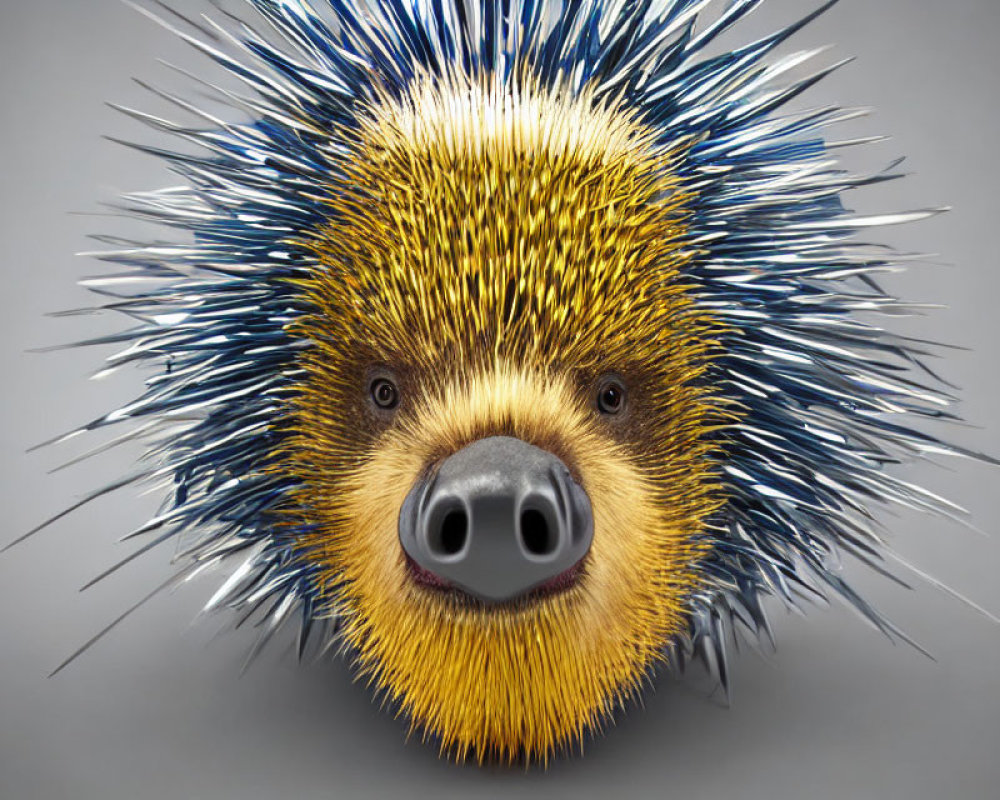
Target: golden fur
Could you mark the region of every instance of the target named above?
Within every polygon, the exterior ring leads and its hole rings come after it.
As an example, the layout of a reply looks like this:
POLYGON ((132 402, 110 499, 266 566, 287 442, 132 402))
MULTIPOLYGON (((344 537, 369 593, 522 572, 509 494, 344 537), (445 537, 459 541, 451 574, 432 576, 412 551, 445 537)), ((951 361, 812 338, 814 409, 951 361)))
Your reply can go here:
POLYGON ((302 480, 287 522, 314 526, 301 536, 300 556, 319 566, 331 613, 343 614, 345 638, 356 654, 360 670, 414 722, 458 758, 545 758, 555 748, 576 740, 635 690, 670 638, 685 627, 685 601, 698 585, 699 534, 718 503, 706 434, 723 421, 718 403, 701 379, 713 351, 714 322, 696 309, 679 275, 686 260, 684 197, 671 170, 676 153, 655 146, 646 130, 612 103, 560 90, 542 90, 526 77, 507 95, 488 77, 477 83, 456 78, 443 82, 418 81, 409 97, 374 101, 331 183, 330 224, 307 241, 321 266, 301 287, 314 308, 294 329, 314 344, 303 353, 304 379, 289 414, 291 437, 278 468, 302 480), (396 534, 398 512, 409 489, 433 464, 480 437, 514 435, 560 456, 591 498, 595 519, 593 544, 578 583, 562 593, 492 608, 413 583, 396 534), (597 381, 610 372, 628 385, 628 407, 621 419, 601 418, 594 405, 597 381), (366 402, 369 379, 388 372, 402 389, 402 403, 390 416, 366 402))

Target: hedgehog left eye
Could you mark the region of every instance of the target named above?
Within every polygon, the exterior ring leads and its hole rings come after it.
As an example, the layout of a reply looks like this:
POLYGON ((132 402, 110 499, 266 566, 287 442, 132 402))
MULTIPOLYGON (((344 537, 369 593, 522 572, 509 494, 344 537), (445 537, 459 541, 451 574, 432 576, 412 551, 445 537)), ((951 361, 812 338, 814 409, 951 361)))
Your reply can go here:
POLYGON ((372 381, 370 388, 370 392, 372 400, 378 408, 385 410, 392 410, 399 404, 399 390, 393 382, 384 378, 379 378, 372 381))
POLYGON ((602 414, 611 415, 619 414, 625 408, 626 390, 622 383, 618 379, 610 378, 600 382, 597 397, 597 407, 602 414))

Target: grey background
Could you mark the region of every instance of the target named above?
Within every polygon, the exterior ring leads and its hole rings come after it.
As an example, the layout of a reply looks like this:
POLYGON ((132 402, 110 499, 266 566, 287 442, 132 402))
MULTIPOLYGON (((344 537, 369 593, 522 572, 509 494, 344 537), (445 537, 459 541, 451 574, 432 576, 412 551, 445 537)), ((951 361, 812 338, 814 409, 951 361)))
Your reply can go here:
MULTIPOLYGON (((54 680, 45 675, 78 645, 169 573, 169 551, 156 551, 87 593, 76 589, 130 549, 114 541, 150 513, 156 501, 125 493, 92 505, 0 558, 0 800, 75 798, 239 798, 573 796, 720 798, 1000 798, 1000 628, 929 586, 908 592, 848 564, 867 596, 938 656, 935 663, 905 646, 893 646, 839 606, 801 619, 773 609, 780 650, 774 656, 736 655, 731 709, 709 694, 698 671, 681 681, 662 676, 643 703, 587 749, 587 755, 529 772, 451 766, 376 708, 340 661, 300 667, 279 647, 237 678, 251 634, 242 631, 214 639, 225 619, 190 622, 219 579, 202 579, 152 603, 54 680)), ((135 452, 119 451, 51 477, 45 472, 86 445, 24 455, 27 447, 97 415, 138 391, 142 375, 129 371, 102 382, 85 381, 103 354, 90 349, 35 356, 24 351, 118 328, 119 319, 46 319, 42 313, 88 303, 74 279, 101 269, 71 253, 89 248, 88 232, 131 232, 132 223, 68 214, 93 210, 120 191, 155 187, 171 181, 160 164, 100 139, 105 133, 151 142, 153 135, 101 105, 108 99, 159 112, 165 108, 129 81, 133 74, 177 85, 155 57, 204 70, 203 62, 169 34, 114 0, 6 2, 0 12, 2 302, 0 355, 3 541, 10 540, 86 491, 128 469, 135 452)), ((854 53, 860 60, 822 83, 803 102, 873 105, 879 113, 837 134, 890 133, 894 140, 848 156, 850 165, 885 162, 906 153, 914 177, 848 199, 862 212, 951 203, 954 213, 881 234, 904 249, 940 252, 943 266, 919 266, 889 282, 905 297, 945 304, 947 308, 896 327, 973 348, 952 353, 941 367, 964 391, 963 413, 985 428, 956 428, 948 433, 958 443, 1000 453, 996 340, 1000 330, 1000 280, 997 269, 1000 3, 995 0, 846 0, 794 40, 786 50, 837 42, 831 58, 854 53)), ((901 553, 995 611, 1000 611, 1000 544, 925 515, 885 516, 901 553)), ((950 461, 944 470, 921 464, 904 473, 969 507, 979 527, 995 532, 1000 514, 1000 472, 972 462, 950 461)), ((796 0, 771 0, 728 40, 730 45, 767 32, 814 5, 796 0)), ((177 1, 187 11, 202 5, 177 1)))

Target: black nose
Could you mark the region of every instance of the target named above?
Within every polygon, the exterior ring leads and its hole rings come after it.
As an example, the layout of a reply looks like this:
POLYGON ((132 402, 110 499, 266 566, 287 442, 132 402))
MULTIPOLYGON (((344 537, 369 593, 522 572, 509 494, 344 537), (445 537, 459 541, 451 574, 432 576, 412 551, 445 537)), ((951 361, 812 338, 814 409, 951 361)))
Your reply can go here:
POLYGON ((594 525, 589 498, 561 460, 549 452, 512 437, 490 437, 476 441, 443 461, 434 475, 417 482, 404 501, 399 518, 400 545, 417 566, 444 583, 491 603, 511 600, 562 575, 580 562, 591 546, 594 525))

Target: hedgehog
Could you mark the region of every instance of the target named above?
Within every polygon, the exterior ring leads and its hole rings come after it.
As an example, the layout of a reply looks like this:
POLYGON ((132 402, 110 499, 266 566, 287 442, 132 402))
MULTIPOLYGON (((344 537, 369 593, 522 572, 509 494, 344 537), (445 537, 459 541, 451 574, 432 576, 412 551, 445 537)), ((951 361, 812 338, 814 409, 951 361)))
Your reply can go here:
POLYGON ((177 570, 155 593, 217 568, 227 575, 206 606, 257 619, 255 653, 288 623, 297 621, 299 654, 339 647, 380 698, 451 757, 486 762, 542 761, 574 747, 636 698, 655 671, 699 660, 725 686, 728 640, 770 641, 765 599, 795 606, 832 595, 844 599, 890 638, 906 638, 844 579, 837 559, 844 552, 882 572, 892 554, 874 526, 877 508, 890 503, 953 516, 955 507, 886 467, 931 454, 977 456, 918 430, 921 420, 953 419, 947 386, 922 364, 929 348, 870 321, 905 308, 874 279, 903 258, 858 236, 870 227, 923 219, 937 209, 859 217, 841 203, 844 191, 895 177, 894 169, 858 175, 838 167, 835 150, 862 141, 829 142, 825 130, 858 114, 838 107, 791 111, 784 106, 840 64, 801 77, 800 66, 820 51, 775 55, 787 39, 834 3, 758 41, 712 56, 718 37, 760 5, 760 0, 240 0, 241 9, 190 19, 161 2, 162 22, 221 68, 236 89, 188 74, 231 112, 221 116, 154 89, 198 122, 184 125, 124 107, 124 112, 183 143, 175 150, 133 144, 170 164, 182 185, 124 197, 120 209, 172 231, 172 239, 141 242, 104 237, 115 273, 86 283, 133 326, 86 344, 122 343, 106 369, 137 363, 155 368, 139 397, 72 433, 128 425, 117 441, 142 440, 149 451, 139 470, 81 500, 144 483, 164 492, 163 509, 128 538, 144 538, 140 549, 105 574, 164 542, 178 541, 177 570))

